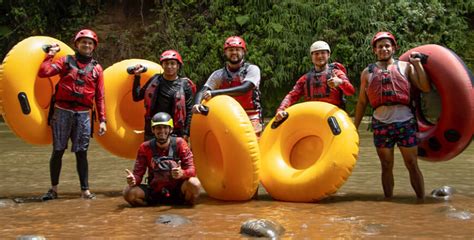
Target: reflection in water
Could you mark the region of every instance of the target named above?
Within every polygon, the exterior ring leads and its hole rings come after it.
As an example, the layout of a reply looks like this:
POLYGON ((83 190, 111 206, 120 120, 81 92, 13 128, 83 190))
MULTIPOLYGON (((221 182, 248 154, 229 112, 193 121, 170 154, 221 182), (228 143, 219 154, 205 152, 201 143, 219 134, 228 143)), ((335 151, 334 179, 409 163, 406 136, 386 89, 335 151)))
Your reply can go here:
POLYGON ((435 163, 420 161, 420 167, 424 174, 426 195, 436 188, 447 185, 457 190, 448 201, 427 197, 425 204, 417 204, 415 194, 410 186, 408 174, 400 154, 396 150, 394 199, 384 202, 380 178, 380 168, 370 133, 361 130, 359 159, 349 179, 337 193, 319 203, 292 203, 272 201, 261 186, 259 199, 247 202, 226 202, 215 200, 203 195, 195 207, 176 207, 166 206, 142 208, 131 208, 121 198, 121 191, 125 185, 124 168, 132 168, 134 162, 112 156, 103 150, 93 140, 90 152, 90 188, 99 197, 95 200, 80 200, 79 180, 75 170, 75 159, 72 153, 65 153, 59 188, 60 199, 47 202, 39 202, 36 198, 48 189, 50 146, 35 146, 27 144, 16 138, 2 122, 0 129, 0 234, 3 238, 13 238, 23 235, 36 235, 51 238, 107 237, 114 238, 238 238, 241 224, 250 219, 268 219, 280 224, 286 229, 283 237, 296 238, 339 238, 348 239, 397 237, 402 238, 471 238, 474 234, 473 221, 470 217, 474 211, 474 145, 469 146, 466 151, 454 159, 446 162, 435 163), (176 226, 155 223, 164 214, 169 215, 176 214, 189 219, 192 223, 176 226))

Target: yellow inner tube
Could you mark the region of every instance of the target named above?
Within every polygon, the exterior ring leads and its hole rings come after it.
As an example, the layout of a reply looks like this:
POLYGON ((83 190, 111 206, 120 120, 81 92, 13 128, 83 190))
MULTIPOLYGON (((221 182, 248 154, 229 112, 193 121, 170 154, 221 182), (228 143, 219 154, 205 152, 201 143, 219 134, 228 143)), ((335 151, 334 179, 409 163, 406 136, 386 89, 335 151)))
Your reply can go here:
POLYGON ((71 48, 59 40, 45 36, 34 36, 25 39, 14 46, 9 52, 3 61, 0 70, 0 101, 1 111, 3 118, 11 130, 21 139, 31 144, 50 144, 52 140, 51 130, 47 122, 48 113, 51 97, 53 93, 55 84, 59 81, 59 75, 49 78, 39 78, 37 74, 41 65, 47 54, 42 50, 42 46, 46 44, 59 43, 61 50, 56 56, 54 60, 63 56, 75 53, 71 48))
MULTIPOLYGON (((104 81, 105 101, 107 124, 107 132, 102 136, 96 136, 95 139, 104 149, 117 156, 130 159, 135 159, 137 151, 140 145, 144 140, 144 117, 145 111, 143 101, 138 102, 134 102, 132 96, 132 88, 134 76, 127 73, 127 68, 139 64, 147 67, 147 71, 141 74, 141 87, 154 75, 163 72, 162 67, 158 64, 147 60, 137 59, 129 59, 116 63, 104 70, 104 81)), ((95 129, 94 134, 98 133, 99 124, 95 124, 95 129)))
POLYGON ((292 106, 286 110, 290 116, 276 128, 272 128, 273 120, 269 123, 260 139, 260 150, 262 154, 262 168, 260 174, 262 184, 270 195, 277 200, 296 202, 315 202, 337 191, 350 175, 357 160, 359 139, 357 131, 351 120, 344 111, 331 104, 323 102, 306 102, 292 106))
POLYGON ((259 182, 259 172, 260 152, 256 136, 252 125, 246 113, 237 101, 231 97, 223 95, 212 98, 203 104, 209 108, 208 115, 194 114, 192 118, 191 131, 191 141, 197 175, 203 187, 209 196, 220 200, 237 201, 250 200, 257 189, 259 182))

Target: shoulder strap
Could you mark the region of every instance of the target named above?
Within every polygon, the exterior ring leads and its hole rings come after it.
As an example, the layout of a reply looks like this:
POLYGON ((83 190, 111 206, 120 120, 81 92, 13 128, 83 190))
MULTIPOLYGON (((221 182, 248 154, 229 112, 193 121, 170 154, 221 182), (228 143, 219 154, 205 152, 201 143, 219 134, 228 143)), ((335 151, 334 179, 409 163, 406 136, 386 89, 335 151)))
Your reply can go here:
POLYGON ((314 68, 312 68, 306 75, 306 85, 307 93, 307 97, 311 98, 313 97, 312 95, 312 91, 311 91, 312 89, 311 82, 314 77, 315 73, 314 75, 315 71, 314 73, 314 68))
POLYGON ((78 67, 76 59, 71 55, 67 55, 66 58, 66 62, 69 68, 74 68, 78 69, 79 74, 83 75, 87 74, 93 70, 94 68, 98 63, 96 60, 92 59, 84 69, 81 69, 78 67))
POLYGON ((160 87, 162 80, 162 75, 155 75, 155 77, 153 77, 149 80, 149 84, 152 84, 154 80, 155 82, 156 80, 157 85, 153 93, 152 94, 151 98, 150 111, 151 116, 149 117, 153 117, 153 115, 152 115, 156 107, 157 99, 160 87))
POLYGON ((158 154, 156 144, 156 138, 154 138, 149 141, 150 147, 152 151, 153 158, 157 158, 158 156, 158 154))
MULTIPOLYGON (((244 68, 238 73, 242 79, 245 78, 248 72, 248 69, 250 65, 250 63, 246 62, 245 61, 241 68, 244 68)), ((232 77, 230 73, 227 69, 227 66, 224 66, 223 71, 225 72, 227 81, 229 82, 232 81, 232 77)))
POLYGON ((168 153, 168 157, 172 158, 173 160, 177 161, 177 138, 173 136, 171 136, 170 143, 170 145, 168 153))
POLYGON ((181 89, 184 89, 184 82, 188 82, 187 83, 192 91, 193 95, 195 94, 197 89, 196 90, 196 86, 192 80, 186 77, 181 77, 178 79, 180 82, 181 89))
POLYGON ((400 69, 399 60, 395 60, 393 64, 396 66, 397 71, 403 75, 404 75, 401 71, 400 69))
POLYGON ((66 62, 65 60, 68 69, 70 69, 74 67, 74 68, 78 68, 76 61, 75 61, 73 56, 71 55, 66 55, 66 62))
MULTIPOLYGON (((170 138, 170 146, 168 151, 168 155, 167 157, 171 158, 176 161, 177 161, 178 158, 176 157, 178 156, 177 151, 177 142, 176 137, 172 136, 170 138)), ((156 143, 156 138, 154 138, 149 141, 149 142, 152 153, 154 158, 159 158, 156 143)))
POLYGON ((369 73, 373 73, 374 72, 374 68, 377 66, 373 63, 372 63, 368 65, 368 71, 369 73))
POLYGON ((241 77, 244 78, 245 78, 248 72, 248 69, 250 65, 250 63, 246 62, 244 62, 243 66, 243 70, 241 72, 241 77))

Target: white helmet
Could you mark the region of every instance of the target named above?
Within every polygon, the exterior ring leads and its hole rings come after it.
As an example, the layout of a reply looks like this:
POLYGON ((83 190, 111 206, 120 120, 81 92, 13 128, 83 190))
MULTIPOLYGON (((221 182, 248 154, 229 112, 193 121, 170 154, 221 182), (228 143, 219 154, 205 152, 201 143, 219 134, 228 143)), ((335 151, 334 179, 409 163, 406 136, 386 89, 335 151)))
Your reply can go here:
POLYGON ((329 44, 323 41, 317 41, 313 43, 310 48, 310 53, 315 52, 313 51, 326 50, 330 52, 331 52, 329 45, 329 44))

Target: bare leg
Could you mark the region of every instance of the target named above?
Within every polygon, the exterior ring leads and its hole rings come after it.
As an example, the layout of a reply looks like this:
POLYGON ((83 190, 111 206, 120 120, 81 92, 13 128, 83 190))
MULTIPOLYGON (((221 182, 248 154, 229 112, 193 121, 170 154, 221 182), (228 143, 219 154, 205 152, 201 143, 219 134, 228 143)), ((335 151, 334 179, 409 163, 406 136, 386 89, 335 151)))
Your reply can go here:
POLYGON ((181 189, 181 190, 185 197, 186 202, 192 204, 194 204, 199 195, 201 186, 200 181, 195 177, 191 177, 182 184, 181 189))
POLYGON ((146 206, 147 204, 145 201, 145 193, 141 188, 137 186, 133 187, 128 186, 124 189, 123 194, 123 196, 126 202, 127 201, 130 205, 135 206, 146 206))
POLYGON ((393 173, 394 159, 394 149, 392 148, 376 148, 379 159, 381 164, 382 172, 381 179, 385 197, 390 199, 393 195, 394 181, 393 173))
POLYGON ((406 167, 409 172, 410 180, 410 182, 416 194, 418 199, 424 199, 424 181, 422 173, 419 168, 417 162, 417 146, 413 147, 399 147, 400 150, 403 157, 404 161, 406 167))

